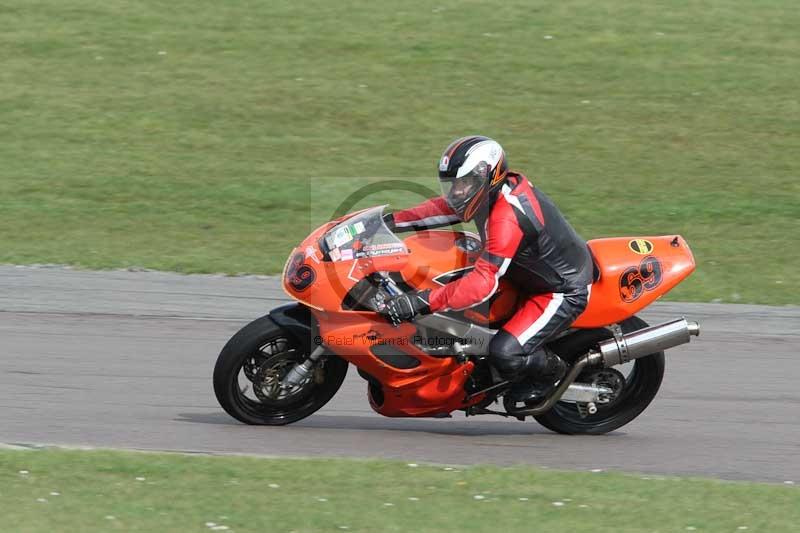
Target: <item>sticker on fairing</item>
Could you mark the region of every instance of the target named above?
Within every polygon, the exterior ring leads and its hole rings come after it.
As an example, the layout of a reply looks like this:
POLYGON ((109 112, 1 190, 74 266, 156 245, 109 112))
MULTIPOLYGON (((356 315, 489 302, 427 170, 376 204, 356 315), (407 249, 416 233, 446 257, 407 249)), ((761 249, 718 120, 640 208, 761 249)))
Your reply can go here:
POLYGON ((339 247, 352 241, 353 237, 348 226, 340 228, 333 234, 333 247, 339 247))
POLYGON ((301 292, 308 288, 315 280, 316 274, 313 268, 303 263, 290 278, 289 283, 296 291, 301 292))
POLYGON ((360 222, 355 223, 353 227, 355 228, 356 234, 360 234, 364 232, 365 228, 364 223, 359 221, 360 222))
POLYGON ((311 266, 304 263, 304 257, 302 253, 298 253, 293 256, 286 272, 286 279, 291 287, 297 292, 301 292, 308 288, 316 280, 316 272, 311 266))
POLYGON ((404 245, 395 243, 385 243, 387 244, 366 245, 355 255, 358 257, 371 257, 406 253, 407 249, 404 245))
POLYGON ((341 251, 341 260, 344 261, 352 260, 354 257, 353 250, 351 249, 345 249, 341 251))
POLYGON ((389 250, 394 251, 405 251, 405 245, 396 243, 385 243, 383 244, 369 244, 364 246, 363 249, 364 251, 369 252, 389 250))
POLYGON ((653 243, 647 240, 643 239, 633 239, 628 244, 629 248, 635 253, 641 255, 647 255, 651 253, 654 249, 653 243))
POLYGON ((661 284, 663 277, 663 267, 660 261, 654 256, 650 256, 643 259, 638 267, 634 266, 630 267, 624 271, 620 277, 619 282, 620 296, 623 302, 630 303, 635 301, 641 297, 644 292, 653 290, 661 284))

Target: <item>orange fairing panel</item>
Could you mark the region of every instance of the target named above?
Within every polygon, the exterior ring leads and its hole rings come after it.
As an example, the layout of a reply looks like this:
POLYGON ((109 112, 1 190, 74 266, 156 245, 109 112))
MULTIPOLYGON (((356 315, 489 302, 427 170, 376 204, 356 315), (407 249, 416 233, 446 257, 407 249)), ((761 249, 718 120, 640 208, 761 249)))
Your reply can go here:
POLYGON ((480 241, 477 236, 466 232, 440 231, 421 231, 408 237, 404 241, 410 253, 405 267, 401 270, 401 274, 406 282, 419 289, 432 289, 443 285, 434 281, 440 275, 473 266, 480 254, 480 241))
POLYGON ((336 222, 321 226, 305 239, 290 255, 283 272, 283 288, 290 297, 318 310, 341 310, 342 301, 349 290, 361 279, 374 272, 381 271, 401 271, 408 260, 408 254, 404 253, 396 255, 379 255, 371 257, 354 258, 349 260, 341 259, 337 261, 323 260, 323 254, 319 244, 320 239, 336 222))
POLYGON ((339 356, 355 365, 364 373, 381 383, 383 394, 382 402, 378 403, 371 396, 370 403, 374 410, 385 416, 397 417, 442 415, 472 405, 484 399, 482 395, 468 399, 463 387, 473 369, 473 362, 461 363, 451 357, 434 357, 421 350, 415 343, 419 337, 415 326, 407 322, 395 328, 383 319, 377 319, 373 313, 313 311, 320 327, 318 340, 339 356), (396 354, 403 354, 417 363, 406 368, 399 368, 388 363, 378 355, 376 348, 382 348, 396 354))
POLYGON ((695 270, 695 263, 692 253, 685 240, 679 236, 658 236, 597 239, 588 243, 601 272, 600 280, 593 285, 588 306, 575 322, 572 327, 586 328, 599 327, 618 322, 635 314, 669 291, 695 270))

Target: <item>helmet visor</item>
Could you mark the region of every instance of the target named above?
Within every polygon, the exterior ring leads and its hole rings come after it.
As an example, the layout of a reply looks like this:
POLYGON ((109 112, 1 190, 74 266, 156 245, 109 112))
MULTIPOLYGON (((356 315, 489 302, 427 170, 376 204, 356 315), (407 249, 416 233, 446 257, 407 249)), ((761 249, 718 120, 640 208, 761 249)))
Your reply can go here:
POLYGON ((442 189, 442 194, 449 206, 458 214, 462 215, 471 201, 481 190, 486 183, 488 166, 485 162, 482 162, 464 176, 452 178, 440 178, 442 189))

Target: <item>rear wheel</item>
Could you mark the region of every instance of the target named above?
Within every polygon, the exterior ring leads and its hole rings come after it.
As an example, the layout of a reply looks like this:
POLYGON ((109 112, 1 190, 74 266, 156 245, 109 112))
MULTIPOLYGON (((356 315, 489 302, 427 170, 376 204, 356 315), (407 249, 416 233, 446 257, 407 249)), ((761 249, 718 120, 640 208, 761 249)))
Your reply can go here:
MULTIPOLYGON (((577 382, 593 381, 598 384, 611 387, 616 383, 621 387, 608 404, 597 404, 596 414, 581 413, 582 407, 575 403, 559 402, 549 411, 534 418, 543 426, 556 432, 567 434, 603 434, 618 429, 636 418, 651 402, 660 388, 664 371, 665 359, 663 351, 634 360, 626 376, 615 370, 622 370, 626 366, 603 370, 593 369, 588 370, 578 377, 577 382)), ((632 317, 620 323, 623 333, 629 333, 649 326, 645 321, 637 317, 632 317)))
POLYGON ((281 386, 282 380, 295 365, 304 361, 309 355, 293 337, 277 325, 268 315, 250 323, 232 337, 220 353, 214 371, 214 390, 220 404, 228 414, 247 424, 266 425, 285 425, 309 416, 327 403, 339 389, 346 375, 348 363, 334 354, 323 355, 308 379, 294 387, 288 389, 281 386))

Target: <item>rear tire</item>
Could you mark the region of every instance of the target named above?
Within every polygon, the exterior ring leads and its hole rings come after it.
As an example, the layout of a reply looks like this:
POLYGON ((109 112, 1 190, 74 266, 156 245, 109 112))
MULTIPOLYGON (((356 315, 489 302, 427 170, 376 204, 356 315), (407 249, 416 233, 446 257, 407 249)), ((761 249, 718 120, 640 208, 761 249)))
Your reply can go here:
POLYGON ((219 403, 227 413, 241 422, 254 425, 286 425, 307 417, 325 405, 339 389, 347 373, 349 363, 333 354, 322 355, 314 379, 296 391, 283 397, 267 398, 264 376, 271 372, 284 374, 296 362, 303 362, 309 355, 291 335, 280 327, 267 315, 250 323, 234 335, 221 351, 214 370, 213 379, 215 393, 219 403), (245 395, 251 388, 254 393, 259 388, 255 398, 245 395))
MULTIPOLYGON (((663 377, 665 365, 664 351, 661 351, 635 360, 633 368, 627 378, 625 386, 617 400, 607 407, 600 405, 596 414, 581 418, 575 404, 560 401, 549 411, 534 418, 543 426, 555 432, 566 434, 589 434, 596 435, 603 434, 616 430, 636 418, 651 402, 659 390, 663 377)), ((629 333, 649 326, 644 320, 634 316, 620 323, 623 333, 629 333)))

